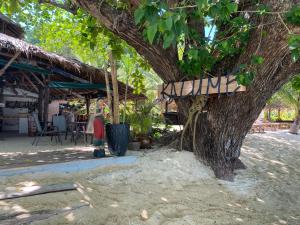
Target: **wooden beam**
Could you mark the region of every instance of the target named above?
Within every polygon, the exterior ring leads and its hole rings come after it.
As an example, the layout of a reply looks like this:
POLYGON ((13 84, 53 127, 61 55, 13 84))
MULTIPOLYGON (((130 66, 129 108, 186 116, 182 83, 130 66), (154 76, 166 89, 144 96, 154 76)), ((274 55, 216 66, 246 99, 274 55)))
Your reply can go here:
POLYGON ((37 75, 31 72, 31 74, 38 83, 43 87, 45 86, 43 82, 39 79, 37 75))
POLYGON ((7 63, 0 71, 0 76, 2 76, 5 72, 8 67, 12 64, 21 53, 20 51, 16 52, 15 54, 7 63))
POLYGON ((68 78, 78 81, 82 83, 91 83, 88 80, 78 77, 72 74, 60 69, 56 68, 52 68, 52 71, 55 73, 65 77, 68 78))
POLYGON ((39 92, 39 90, 37 86, 33 83, 26 73, 22 72, 21 72, 27 82, 34 88, 37 93, 39 92))
POLYGON ((178 82, 161 85, 158 88, 158 93, 161 98, 166 98, 170 97, 172 98, 188 96, 193 94, 196 95, 200 95, 223 94, 235 92, 241 92, 246 91, 246 87, 238 84, 233 75, 228 76, 223 76, 219 78, 215 77, 216 78, 208 78, 200 80, 190 81, 178 82))
POLYGON ((75 92, 70 91, 70 94, 75 96, 76 97, 81 99, 85 99, 85 97, 75 92))

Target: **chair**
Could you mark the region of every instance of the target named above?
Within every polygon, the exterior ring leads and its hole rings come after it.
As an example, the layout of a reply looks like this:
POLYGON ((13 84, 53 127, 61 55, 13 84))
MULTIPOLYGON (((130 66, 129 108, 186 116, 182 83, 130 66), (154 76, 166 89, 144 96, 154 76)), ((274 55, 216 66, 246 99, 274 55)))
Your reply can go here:
POLYGON ((68 129, 66 120, 65 116, 61 115, 55 115, 52 117, 52 121, 53 127, 55 127, 57 130, 60 141, 61 141, 60 136, 61 134, 65 135, 65 140, 67 139, 68 129))
POLYGON ((88 136, 91 136, 91 145, 93 141, 93 135, 94 131, 93 127, 94 115, 90 115, 88 122, 86 126, 84 125, 78 126, 80 125, 76 125, 74 139, 73 137, 75 145, 77 144, 77 140, 79 136, 80 135, 82 134, 84 138, 84 142, 86 146, 88 141, 88 136))
POLYGON ((32 116, 36 125, 37 131, 37 133, 32 143, 32 145, 37 145, 41 137, 47 135, 51 135, 51 142, 54 135, 57 143, 57 140, 61 141, 60 140, 59 133, 57 129, 57 128, 52 126, 48 127, 49 121, 48 123, 46 122, 43 129, 42 128, 40 122, 36 113, 32 113, 32 116))

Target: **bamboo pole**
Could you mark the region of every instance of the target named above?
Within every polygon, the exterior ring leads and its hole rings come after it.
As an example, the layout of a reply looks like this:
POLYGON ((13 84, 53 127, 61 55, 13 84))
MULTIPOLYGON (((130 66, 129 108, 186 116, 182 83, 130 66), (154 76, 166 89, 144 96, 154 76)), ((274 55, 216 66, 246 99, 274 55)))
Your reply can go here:
POLYGON ((107 68, 106 66, 104 73, 105 71, 105 77, 106 85, 107 95, 108 103, 110 114, 110 122, 113 123, 113 116, 112 103, 112 99, 110 87, 110 83, 108 74, 107 69, 107 68))
POLYGON ((113 89, 113 108, 114 106, 113 115, 113 124, 118 124, 120 123, 119 112, 119 99, 118 86, 117 75, 117 71, 116 62, 111 51, 110 51, 109 55, 110 59, 111 73, 113 89))
POLYGON ((129 80, 129 76, 131 76, 127 74, 126 85, 125 95, 124 104, 123 120, 123 123, 125 123, 126 116, 126 112, 127 100, 128 86, 129 80))

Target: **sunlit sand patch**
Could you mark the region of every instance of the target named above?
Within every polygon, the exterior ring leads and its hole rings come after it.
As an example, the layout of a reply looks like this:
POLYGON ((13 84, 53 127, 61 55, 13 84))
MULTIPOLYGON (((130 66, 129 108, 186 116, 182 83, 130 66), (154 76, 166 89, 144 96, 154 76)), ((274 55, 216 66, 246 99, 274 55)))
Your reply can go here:
POLYGON ((24 182, 20 182, 16 185, 20 186, 24 186, 28 187, 37 185, 37 182, 33 181, 22 181, 24 182))
POLYGON ((16 212, 28 213, 29 211, 21 206, 17 204, 15 204, 10 208, 16 212))
POLYGON ((17 216, 15 217, 18 219, 23 219, 28 218, 32 215, 28 213, 25 213, 17 216))
POLYGON ((75 217, 73 213, 74 212, 72 212, 68 214, 64 217, 70 222, 74 221, 75 217))
POLYGON ((167 198, 163 197, 161 197, 161 200, 165 202, 168 202, 167 198))
POLYGON ((257 197, 256 199, 258 202, 265 203, 265 201, 257 197))

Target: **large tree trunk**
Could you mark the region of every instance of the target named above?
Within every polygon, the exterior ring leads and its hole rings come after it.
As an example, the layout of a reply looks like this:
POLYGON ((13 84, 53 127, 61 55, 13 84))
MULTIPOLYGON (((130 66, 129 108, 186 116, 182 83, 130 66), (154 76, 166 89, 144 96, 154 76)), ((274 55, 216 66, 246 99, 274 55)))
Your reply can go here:
MULTIPOLYGON (((253 55, 259 55, 265 58, 264 64, 259 67, 253 82, 245 93, 239 93, 233 96, 211 97, 207 102, 205 112, 200 115, 196 125, 196 148, 193 149, 192 140, 193 132, 188 132, 185 138, 185 148, 188 150, 194 150, 197 157, 212 167, 217 177, 229 180, 233 180, 233 170, 236 168, 242 144, 247 133, 265 105, 267 100, 285 83, 294 75, 300 72, 300 62, 292 63, 287 43, 288 33, 280 18, 277 14, 260 16, 256 14, 251 14, 250 20, 253 26, 256 24, 257 28, 252 30, 247 48, 241 55, 226 59, 215 67, 214 72, 214 76, 223 75, 237 67, 243 63, 249 63, 253 55), (267 26, 264 24, 272 24, 267 26)), ((176 49, 172 48, 166 51, 159 45, 150 45, 143 38, 140 30, 134 23, 132 12, 118 10, 104 2, 100 4, 95 0, 75 0, 76 3, 87 11, 93 16, 104 26, 136 49, 138 53, 145 57, 158 75, 165 81, 176 81, 181 80, 184 76, 180 71, 177 65, 177 58, 176 49)), ((279 1, 271 0, 260 1, 269 6, 272 11, 285 11, 291 8, 295 4, 299 4, 299 0, 290 1, 288 0, 279 1)), ((184 123, 189 115, 189 109, 195 99, 178 99, 177 102, 181 119, 184 123)), ((243 10, 255 10, 249 2, 243 5, 243 10)), ((295 31, 296 28, 290 26, 290 30, 295 31)), ((135 1, 134 7, 139 3, 135 1)), ((248 1, 240 1, 241 4, 248 1)), ((192 131, 193 125, 189 129, 192 131)))

